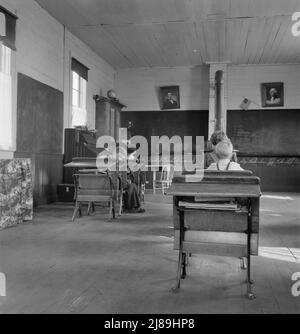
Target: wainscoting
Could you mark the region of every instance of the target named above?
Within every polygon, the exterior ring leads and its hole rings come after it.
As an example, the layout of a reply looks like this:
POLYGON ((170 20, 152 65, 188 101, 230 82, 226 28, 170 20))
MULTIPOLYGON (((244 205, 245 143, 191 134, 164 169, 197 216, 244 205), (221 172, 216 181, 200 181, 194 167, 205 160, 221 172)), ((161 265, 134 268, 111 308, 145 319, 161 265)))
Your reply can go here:
POLYGON ((269 191, 274 192, 300 192, 300 158, 276 157, 240 157, 239 162, 244 169, 251 170, 257 176, 261 178, 261 188, 263 192, 269 191))
POLYGON ((31 159, 33 180, 33 194, 34 206, 52 203, 57 201, 57 185, 62 183, 63 173, 63 154, 48 154, 38 153, 20 152, 16 152, 15 155, 16 158, 25 157, 31 159))

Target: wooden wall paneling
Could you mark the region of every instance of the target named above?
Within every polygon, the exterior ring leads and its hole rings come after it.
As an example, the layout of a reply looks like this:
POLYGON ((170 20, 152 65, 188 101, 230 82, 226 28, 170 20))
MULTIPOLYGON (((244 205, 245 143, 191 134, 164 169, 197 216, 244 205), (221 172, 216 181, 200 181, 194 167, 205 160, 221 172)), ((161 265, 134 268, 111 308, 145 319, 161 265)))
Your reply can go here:
POLYGON ((36 171, 35 178, 37 187, 36 188, 36 192, 35 205, 48 204, 57 200, 57 185, 61 183, 62 181, 63 167, 62 169, 63 158, 63 154, 36 154, 36 171))
POLYGON ((281 158, 278 158, 277 164, 271 161, 277 159, 265 159, 265 162, 252 162, 253 158, 249 157, 250 158, 244 157, 246 158, 241 158, 241 165, 244 169, 251 170, 256 176, 260 177, 261 181, 261 186, 262 192, 300 192, 300 159, 295 163, 280 163, 281 158))

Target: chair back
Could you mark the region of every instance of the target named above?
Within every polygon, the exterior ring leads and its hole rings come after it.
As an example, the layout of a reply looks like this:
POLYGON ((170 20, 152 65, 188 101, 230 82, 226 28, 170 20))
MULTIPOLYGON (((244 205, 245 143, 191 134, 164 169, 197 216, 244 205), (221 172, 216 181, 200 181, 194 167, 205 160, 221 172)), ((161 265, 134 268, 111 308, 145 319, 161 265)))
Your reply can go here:
POLYGON ((111 178, 108 174, 75 174, 74 176, 75 184, 77 195, 79 194, 81 195, 85 194, 90 195, 95 195, 112 196, 113 190, 113 186, 111 178))
POLYGON ((171 181, 173 177, 174 172, 174 168, 170 165, 165 165, 164 167, 163 165, 161 176, 161 181, 164 182, 171 182, 171 181))

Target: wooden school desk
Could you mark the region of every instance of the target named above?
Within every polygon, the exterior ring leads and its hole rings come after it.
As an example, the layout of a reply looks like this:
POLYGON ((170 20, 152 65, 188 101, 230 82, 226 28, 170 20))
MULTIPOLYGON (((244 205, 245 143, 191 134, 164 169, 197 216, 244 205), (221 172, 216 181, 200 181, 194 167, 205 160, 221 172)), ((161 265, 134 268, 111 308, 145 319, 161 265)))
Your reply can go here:
POLYGON ((176 285, 174 291, 179 290, 181 279, 185 279, 188 255, 195 253, 233 257, 247 259, 247 296, 251 299, 256 298, 252 291, 251 268, 251 255, 258 255, 259 219, 259 203, 261 194, 260 187, 260 179, 252 175, 251 171, 205 171, 204 178, 200 180, 193 176, 180 176, 174 178, 171 186, 166 193, 173 196, 173 219, 175 232, 174 241, 174 249, 179 250, 179 258, 176 285))

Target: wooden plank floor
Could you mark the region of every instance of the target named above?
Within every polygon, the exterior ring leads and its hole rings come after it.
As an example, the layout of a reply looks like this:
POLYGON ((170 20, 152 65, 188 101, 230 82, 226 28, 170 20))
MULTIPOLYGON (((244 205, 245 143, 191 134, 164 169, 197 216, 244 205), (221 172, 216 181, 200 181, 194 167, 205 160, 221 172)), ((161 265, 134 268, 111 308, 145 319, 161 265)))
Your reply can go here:
POLYGON ((261 214, 260 256, 253 258, 253 272, 257 299, 252 301, 246 299, 245 271, 241 270, 238 259, 192 255, 188 269, 188 277, 183 283, 180 293, 174 294, 169 291, 175 282, 178 253, 173 250, 172 209, 170 199, 159 196, 147 195, 146 214, 125 215, 113 222, 107 220, 105 214, 101 209, 91 216, 71 222, 72 206, 58 204, 41 207, 35 213, 35 221, 9 229, 0 231, 0 272, 5 273, 7 280, 7 297, 0 297, 0 313, 162 313, 300 313, 300 297, 296 298, 291 295, 292 282, 291 277, 294 272, 300 272, 300 195, 290 194, 270 194, 262 199, 261 214))

